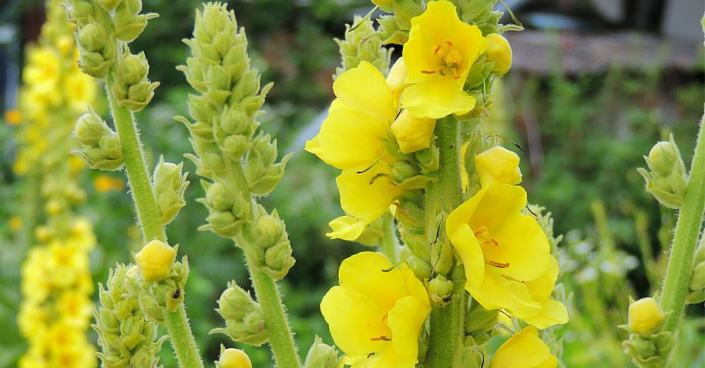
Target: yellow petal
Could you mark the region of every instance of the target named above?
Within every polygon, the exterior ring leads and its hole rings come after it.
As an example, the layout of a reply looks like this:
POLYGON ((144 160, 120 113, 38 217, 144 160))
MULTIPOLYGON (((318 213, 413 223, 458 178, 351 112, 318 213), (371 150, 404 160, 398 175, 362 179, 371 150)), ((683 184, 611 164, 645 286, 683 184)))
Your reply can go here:
POLYGON ((465 288, 471 295, 476 300, 486 309, 505 309, 515 316, 522 319, 528 316, 533 316, 540 312, 541 308, 541 304, 533 300, 526 285, 518 281, 506 279, 486 267, 483 283, 480 288, 473 288, 471 284, 466 282, 465 288))
POLYGON ((321 312, 329 326, 331 334, 337 346, 351 356, 364 355, 385 349, 386 342, 374 340, 380 336, 391 336, 391 332, 383 320, 386 310, 382 310, 371 300, 366 296, 341 286, 337 286, 330 289, 321 302, 321 312))
POLYGON ((526 282, 526 283, 530 290, 532 295, 536 299, 550 298, 550 296, 553 291, 559 272, 559 267, 556 259, 550 254, 546 267, 540 276, 533 280, 526 282))
POLYGON ((387 257, 375 252, 361 252, 350 257, 343 261, 339 269, 339 284, 349 290, 354 290, 359 293, 366 296, 373 301, 382 309, 387 311, 394 307, 395 302, 406 295, 406 287, 399 268, 393 268, 387 257), (384 270, 390 270, 385 273, 384 270))
POLYGON ((431 309, 429 305, 423 303, 411 296, 407 296, 398 300, 395 305, 389 312, 387 322, 392 332, 392 343, 395 353, 402 358, 402 362, 407 361, 417 363, 418 347, 418 337, 425 320, 431 309))
POLYGON ((367 171, 359 173, 354 170, 345 170, 337 177, 336 181, 340 194, 341 205, 346 214, 357 218, 367 225, 385 213, 396 196, 401 194, 402 190, 393 184, 388 177, 383 176, 391 173, 388 167, 381 163, 377 163, 367 171))
POLYGON ((436 122, 436 119, 417 118, 412 115, 408 110, 404 110, 391 126, 391 130, 395 136, 400 148, 401 152, 405 154, 411 153, 430 147, 431 141, 436 122))
POLYGON ((406 287, 406 294, 411 296, 417 299, 421 303, 426 306, 430 306, 429 298, 426 289, 419 279, 417 279, 412 270, 408 267, 406 263, 402 263, 399 267, 406 287))
POLYGON ((527 204, 526 192, 522 187, 506 185, 499 186, 490 186, 485 192, 473 213, 469 223, 472 229, 478 229, 485 225, 490 233, 494 233, 499 227, 503 225, 510 216, 515 214, 522 210, 527 204))
POLYGON ((567 309, 561 302, 550 299, 545 299, 542 303, 540 312, 534 316, 528 317, 524 317, 523 320, 527 323, 539 329, 544 329, 557 324, 564 324, 569 321, 569 317, 567 309))
POLYGON ((408 76, 408 68, 407 68, 403 57, 400 57, 393 65, 386 80, 393 94, 394 104, 395 109, 398 108, 399 98, 402 92, 407 86, 406 80, 408 76))
POLYGON ((483 247, 484 260, 493 261, 499 264, 505 264, 508 266, 497 270, 501 274, 522 281, 528 281, 538 278, 545 270, 551 257, 549 244, 546 235, 533 217, 523 215, 518 212, 507 217, 502 226, 492 233, 492 237, 497 243, 483 247))
POLYGON ((557 359, 551 353, 547 345, 539 338, 536 328, 528 326, 516 334, 500 346, 493 357, 490 368, 516 368, 520 367, 533 368, 555 368, 557 364, 557 359))
POLYGON ((333 231, 326 234, 329 237, 333 239, 341 239, 351 241, 356 240, 362 233, 366 225, 362 220, 351 216, 341 216, 329 222, 329 225, 333 231))
POLYGON ((336 79, 333 86, 334 92, 338 100, 349 108, 371 116, 377 119, 390 123, 394 120, 396 113, 394 108, 393 95, 390 88, 381 72, 368 62, 362 61, 358 67, 348 70, 336 79))
POLYGON ((317 136, 307 143, 306 149, 310 152, 315 154, 326 163, 340 169, 346 169, 363 170, 380 158, 385 149, 380 139, 386 136, 389 129, 389 123, 375 118, 345 105, 339 100, 335 100, 329 110, 329 116, 325 119, 317 136))
POLYGON ((461 89, 455 87, 453 78, 445 78, 438 76, 434 76, 425 82, 413 85, 406 88, 402 94, 401 103, 402 108, 408 109, 411 114, 417 117, 422 118, 440 119, 451 114, 464 115, 474 108, 476 100, 471 96, 461 89))
POLYGON ((507 184, 511 185, 520 184, 522 176, 518 166, 520 159, 517 154, 500 146, 495 146, 475 156, 474 160, 480 181, 482 187, 486 187, 494 184, 499 185, 507 184))
POLYGON ((485 268, 483 254, 480 246, 472 230, 467 224, 463 223, 455 229, 454 233, 449 233, 451 242, 456 250, 464 266, 467 282, 473 290, 481 288, 484 280, 485 268))

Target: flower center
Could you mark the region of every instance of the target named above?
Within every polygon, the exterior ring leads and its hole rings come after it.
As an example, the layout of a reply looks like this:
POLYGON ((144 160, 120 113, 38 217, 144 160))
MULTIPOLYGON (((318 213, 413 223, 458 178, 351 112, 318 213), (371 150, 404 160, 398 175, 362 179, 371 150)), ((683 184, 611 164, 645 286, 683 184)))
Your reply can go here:
POLYGON ((462 60, 462 58, 458 50, 453 47, 453 43, 450 41, 445 41, 437 46, 434 50, 434 54, 440 59, 444 66, 438 70, 439 74, 444 75, 447 73, 451 74, 455 79, 459 79, 460 77, 457 71, 459 65, 462 60))
MULTIPOLYGON (((497 240, 493 238, 491 234, 486 226, 481 226, 474 231, 474 234, 480 245, 483 248, 483 253, 487 253, 484 250, 488 248, 496 248, 500 246, 497 240)), ((504 263, 486 259, 485 260, 486 263, 494 267, 501 268, 507 268, 511 265, 508 263, 504 263)))

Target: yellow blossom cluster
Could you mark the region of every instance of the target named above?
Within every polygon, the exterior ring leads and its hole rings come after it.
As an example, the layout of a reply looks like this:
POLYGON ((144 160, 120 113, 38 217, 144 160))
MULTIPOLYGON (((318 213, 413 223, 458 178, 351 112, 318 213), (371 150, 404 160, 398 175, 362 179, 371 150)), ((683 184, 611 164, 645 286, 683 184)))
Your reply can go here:
POLYGON ((13 112, 13 118, 11 122, 19 126, 18 142, 20 147, 17 153, 14 169, 17 174, 23 175, 30 171, 51 146, 66 138, 62 133, 52 135, 53 127, 57 119, 66 119, 71 122, 81 113, 86 111, 88 104, 95 100, 98 87, 94 80, 80 71, 77 65, 79 53, 75 45, 72 25, 68 22, 60 1, 50 0, 47 3, 47 22, 43 25, 39 43, 28 48, 26 64, 22 74, 23 86, 19 95, 19 112, 13 112))
POLYGON ((21 288, 23 299, 18 317, 18 323, 21 333, 29 343, 29 349, 19 362, 19 368, 79 368, 96 367, 95 348, 88 341, 86 335, 93 309, 93 305, 90 298, 93 288, 89 266, 89 253, 95 246, 96 240, 89 222, 85 219, 76 218, 70 226, 65 236, 53 238, 46 244, 33 246, 21 268, 22 278, 21 288))

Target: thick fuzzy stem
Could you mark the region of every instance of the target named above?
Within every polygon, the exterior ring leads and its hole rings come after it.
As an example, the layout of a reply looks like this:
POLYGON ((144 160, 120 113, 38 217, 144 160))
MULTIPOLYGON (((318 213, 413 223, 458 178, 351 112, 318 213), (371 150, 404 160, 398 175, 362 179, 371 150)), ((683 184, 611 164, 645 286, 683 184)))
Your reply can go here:
POLYGON ((180 367, 185 368, 202 368, 204 367, 189 324, 184 305, 182 303, 175 312, 168 313, 165 318, 165 325, 169 333, 172 346, 176 354, 180 367))

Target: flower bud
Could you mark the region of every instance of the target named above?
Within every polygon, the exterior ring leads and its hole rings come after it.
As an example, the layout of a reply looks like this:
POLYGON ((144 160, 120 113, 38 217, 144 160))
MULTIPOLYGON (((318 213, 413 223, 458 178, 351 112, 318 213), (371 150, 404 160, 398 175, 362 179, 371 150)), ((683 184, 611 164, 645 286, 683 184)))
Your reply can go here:
POLYGON ((226 327, 214 329, 209 333, 222 333, 227 335, 236 342, 240 342, 258 346, 264 343, 268 340, 268 334, 266 330, 264 316, 259 304, 253 300, 249 292, 242 289, 233 281, 228 284, 228 288, 223 292, 218 302, 219 306, 216 310, 226 322, 226 327))
POLYGON ((120 105, 133 111, 140 111, 151 101, 154 95, 154 90, 159 86, 159 82, 151 83, 147 77, 149 69, 149 64, 143 53, 136 55, 131 54, 126 47, 119 58, 117 78, 112 86, 112 91, 120 105))
POLYGON ((176 256, 176 250, 164 242, 157 240, 153 240, 144 246, 140 252, 135 255, 136 261, 143 279, 148 282, 163 280, 169 276, 174 264, 176 256))
POLYGON ((269 135, 260 134, 253 140, 247 156, 244 169, 249 188, 252 194, 263 196, 269 194, 277 186, 283 175, 284 169, 286 164, 290 158, 292 154, 286 155, 279 163, 273 164, 277 156, 277 147, 276 140, 272 141, 269 135))
POLYGON ((414 117, 408 110, 404 110, 396 120, 391 124, 391 129, 396 139, 402 153, 406 154, 415 152, 430 147, 431 141, 436 122, 436 119, 420 118, 414 117))
POLYGON ((144 53, 144 52, 139 53, 141 54, 135 55, 127 53, 124 58, 122 58, 118 66, 118 78, 124 83, 130 85, 135 84, 146 78, 149 70, 149 65, 144 53))
POLYGON ((86 74, 101 79, 106 77, 113 62, 114 62, 116 54, 116 44, 111 36, 100 23, 101 22, 90 22, 79 29, 77 37, 77 42, 81 52, 78 63, 81 70, 86 74))
POLYGON ((244 154, 249 150, 250 144, 248 137, 241 135, 231 135, 226 138, 223 143, 223 150, 225 154, 234 161, 240 160, 244 154))
POLYGON ((82 115, 77 121, 74 132, 75 136, 82 145, 87 146, 97 146, 101 138, 112 133, 112 130, 108 127, 107 123, 103 120, 94 112, 90 110, 90 112, 82 115))
POLYGON ((263 214, 257 221, 255 241, 250 250, 254 265, 259 270, 269 275, 273 280, 278 280, 284 277, 295 262, 294 258, 291 256, 292 250, 285 227, 284 222, 280 220, 276 210, 271 215, 263 214))
POLYGON ((450 301, 453 290, 453 282, 449 280, 442 275, 438 275, 430 281, 427 286, 428 291, 431 302, 435 305, 445 305, 450 301))
POLYGON ((121 41, 128 42, 134 41, 143 31, 147 24, 148 20, 158 17, 158 14, 151 13, 147 14, 138 14, 142 9, 142 0, 125 0, 116 7, 113 17, 113 21, 117 38, 121 41))
POLYGON ((503 184, 515 185, 521 183, 522 175, 519 166, 520 157, 517 154, 500 146, 496 146, 476 155, 474 159, 475 165, 480 181, 482 187, 485 188, 491 185, 505 185, 503 184))
POLYGON ((221 345, 221 351, 220 358, 218 362, 216 362, 216 368, 252 368, 252 364, 248 356, 244 351, 237 349, 231 348, 225 349, 221 345))
POLYGON ((694 267, 691 279, 690 286, 691 292, 688 297, 688 303, 694 304, 696 303, 700 303, 705 300, 705 236, 704 236, 695 252, 694 261, 694 267))
POLYGON ((650 170, 654 173, 664 177, 668 176, 673 172, 679 173, 681 174, 685 172, 684 164, 677 146, 672 135, 671 134, 668 141, 662 141, 658 142, 654 145, 645 159, 650 170))
POLYGON ((108 38, 104 30, 94 23, 88 23, 80 29, 78 33, 77 42, 82 51, 101 53, 107 46, 108 38))
POLYGON ((371 19, 355 16, 353 22, 354 28, 346 24, 345 40, 334 39, 340 48, 341 60, 341 67, 336 69, 336 74, 332 77, 335 79, 346 71, 355 68, 363 61, 368 62, 384 74, 387 74, 391 52, 386 50, 383 46, 382 40, 377 35, 371 19))
POLYGON ((663 205, 670 208, 679 208, 682 204, 684 199, 684 195, 688 180, 685 174, 685 167, 679 151, 671 134, 668 141, 658 142, 651 150, 648 156, 644 156, 650 171, 640 168, 636 169, 644 177, 646 184, 646 190, 650 193, 663 205))
POLYGON ((178 165, 171 163, 164 162, 162 155, 153 176, 155 194, 157 198, 157 203, 160 210, 162 223, 166 225, 172 221, 178 214, 181 209, 185 206, 184 193, 189 183, 186 179, 188 174, 182 174, 183 162, 178 165))
POLYGON ((426 149, 423 149, 414 153, 414 156, 418 161, 421 168, 421 174, 427 174, 432 173, 438 170, 440 163, 440 154, 439 149, 436 145, 432 145, 426 149))
POLYGON ((481 332, 490 331, 497 324, 498 320, 499 310, 487 310, 475 301, 473 301, 466 318, 466 325, 465 327, 466 333, 472 334, 474 332, 481 332))
POLYGON ((417 278, 423 280, 428 280, 432 275, 433 270, 430 264, 422 259, 414 255, 411 255, 406 262, 409 266, 417 278))
POLYGON ((121 2, 123 0, 97 0, 97 2, 105 11, 109 13, 113 11, 121 2))
POLYGON ((493 72, 497 75, 505 75, 510 68, 512 63, 512 51, 509 42, 502 35, 495 33, 487 35, 488 44, 486 52, 487 61, 494 62, 493 72))
POLYGON ((338 352, 336 348, 323 343, 320 337, 315 336, 314 341, 310 348, 303 366, 303 368, 338 368, 343 366, 344 356, 338 357, 338 352))
POLYGON ((657 301, 654 298, 648 297, 639 300, 630 304, 628 311, 628 326, 629 330, 637 334, 648 335, 657 331, 663 323, 665 319, 664 313, 657 301))
POLYGON ((657 368, 664 367, 667 361, 674 344, 673 333, 666 331, 661 332, 648 336, 632 333, 627 341, 622 342, 625 349, 625 353, 631 357, 636 365, 640 367, 657 368))

